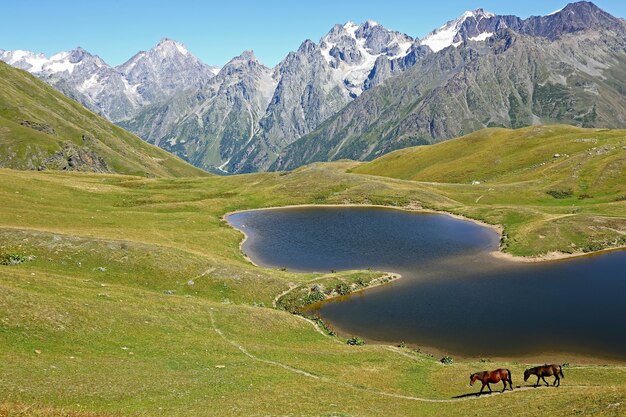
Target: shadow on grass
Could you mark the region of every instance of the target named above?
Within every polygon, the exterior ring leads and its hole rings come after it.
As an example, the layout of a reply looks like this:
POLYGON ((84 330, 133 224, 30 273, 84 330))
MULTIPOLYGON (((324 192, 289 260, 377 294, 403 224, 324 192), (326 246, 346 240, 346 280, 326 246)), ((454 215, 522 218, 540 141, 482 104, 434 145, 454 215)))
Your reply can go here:
POLYGON ((492 393, 486 390, 481 393, 477 392, 469 393, 451 397, 453 399, 467 398, 469 397, 486 396, 513 392, 516 390, 524 390, 542 388, 551 388, 544 385, 537 386, 533 385, 525 385, 523 386, 519 385, 514 387, 514 390, 507 389, 504 393, 501 389, 494 389, 492 393))

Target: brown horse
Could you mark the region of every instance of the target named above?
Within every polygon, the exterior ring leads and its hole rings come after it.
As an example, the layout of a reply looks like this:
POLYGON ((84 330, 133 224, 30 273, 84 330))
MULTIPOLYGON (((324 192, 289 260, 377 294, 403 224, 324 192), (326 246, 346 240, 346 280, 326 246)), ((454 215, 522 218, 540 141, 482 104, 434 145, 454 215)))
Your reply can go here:
POLYGON ((560 377, 564 377, 561 366, 555 364, 549 365, 544 365, 535 367, 525 370, 524 375, 524 381, 527 381, 530 376, 533 375, 537 376, 537 381, 535 386, 538 386, 541 378, 547 386, 549 386, 548 382, 545 380, 545 376, 554 376, 555 379, 552 386, 560 386, 560 377))
POLYGON ((490 372, 486 371, 478 372, 470 375, 470 386, 472 386, 477 380, 481 381, 482 385, 480 392, 477 395, 481 394, 485 386, 488 387, 490 392, 492 392, 490 385, 490 383, 497 383, 502 381, 504 385, 502 392, 506 391, 507 383, 508 382, 511 390, 513 390, 511 375, 511 372, 507 369, 498 369, 490 372))

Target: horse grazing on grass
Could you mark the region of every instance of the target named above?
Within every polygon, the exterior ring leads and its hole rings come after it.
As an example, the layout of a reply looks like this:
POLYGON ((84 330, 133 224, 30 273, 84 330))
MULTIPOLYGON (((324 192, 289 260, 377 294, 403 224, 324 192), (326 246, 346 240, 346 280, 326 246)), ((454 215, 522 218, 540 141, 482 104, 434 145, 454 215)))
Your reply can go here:
POLYGON ((535 367, 525 370, 524 375, 524 381, 527 381, 530 376, 533 375, 537 376, 537 381, 535 386, 538 386, 541 378, 547 386, 549 386, 548 382, 545 380, 545 376, 554 376, 555 379, 552 386, 560 386, 560 378, 564 377, 561 365, 551 364, 553 365, 544 365, 535 367))
POLYGON ((491 393, 492 391, 489 383, 497 383, 502 381, 504 385, 502 392, 506 391, 507 383, 508 382, 511 390, 513 390, 511 375, 511 372, 507 369, 499 369, 492 371, 484 371, 475 373, 470 375, 470 387, 478 380, 482 383, 481 391, 476 395, 480 395, 483 391, 483 390, 486 385, 491 393))

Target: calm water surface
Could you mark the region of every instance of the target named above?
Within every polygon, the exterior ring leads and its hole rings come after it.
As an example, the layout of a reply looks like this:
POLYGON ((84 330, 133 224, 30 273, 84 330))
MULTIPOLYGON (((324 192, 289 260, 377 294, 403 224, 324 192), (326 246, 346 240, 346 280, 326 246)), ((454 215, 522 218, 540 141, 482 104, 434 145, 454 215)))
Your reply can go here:
POLYGON ((242 248, 257 264, 299 271, 321 271, 369 268, 400 273, 404 278, 394 283, 321 304, 318 311, 322 317, 343 333, 358 335, 373 340, 395 343, 402 341, 435 348, 454 354, 474 356, 522 356, 548 352, 563 352, 626 360, 626 250, 594 256, 553 262, 525 264, 496 259, 488 253, 497 249, 499 236, 492 230, 470 222, 438 214, 419 214, 380 208, 306 207, 236 213, 228 217, 229 223, 249 235, 242 248))

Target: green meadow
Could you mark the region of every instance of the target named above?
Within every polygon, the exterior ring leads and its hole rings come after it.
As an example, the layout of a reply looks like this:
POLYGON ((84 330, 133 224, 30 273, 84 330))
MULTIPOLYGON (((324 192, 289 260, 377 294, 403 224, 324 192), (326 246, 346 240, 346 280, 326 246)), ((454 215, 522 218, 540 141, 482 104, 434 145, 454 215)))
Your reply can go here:
POLYGON ((243 235, 223 221, 224 214, 237 210, 299 204, 370 204, 449 212, 503 227, 502 251, 517 256, 541 256, 553 252, 577 254, 626 245, 626 132, 547 126, 516 130, 490 129, 441 144, 398 151, 366 164, 348 161, 307 166, 292 172, 219 177, 149 178, 128 175, 0 170, 0 264, 0 324, 0 415, 15 416, 202 416, 275 416, 538 415, 621 415, 626 411, 626 365, 589 360, 569 363, 560 388, 533 388, 521 378, 528 364, 516 357, 505 361, 456 359, 450 364, 440 364, 439 357, 396 346, 375 345, 349 346, 342 338, 328 335, 320 324, 287 311, 302 301, 313 284, 363 286, 384 276, 384 271, 351 271, 313 275, 253 266, 239 249, 243 235), (502 395, 464 396, 481 388, 468 386, 469 373, 495 367, 511 368, 515 390, 502 395))

